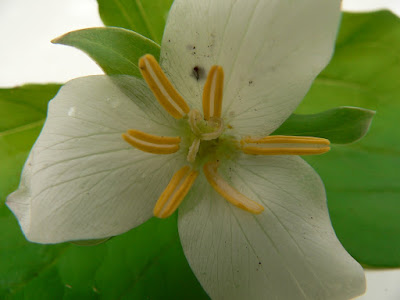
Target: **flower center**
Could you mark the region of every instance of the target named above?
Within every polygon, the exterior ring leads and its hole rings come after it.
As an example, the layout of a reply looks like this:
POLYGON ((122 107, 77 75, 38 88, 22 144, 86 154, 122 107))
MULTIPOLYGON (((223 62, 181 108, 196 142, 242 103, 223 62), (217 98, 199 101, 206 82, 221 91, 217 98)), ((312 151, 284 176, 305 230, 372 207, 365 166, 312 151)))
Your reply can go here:
POLYGON ((222 118, 218 117, 212 117, 207 120, 206 121, 198 110, 191 110, 188 115, 190 127, 193 133, 198 139, 203 140, 210 140, 217 139, 221 135, 224 130, 224 123, 222 118))
POLYGON ((190 162, 194 162, 196 158, 197 153, 199 149, 201 141, 209 141, 217 139, 223 133, 224 129, 224 123, 222 118, 218 117, 212 117, 207 120, 206 121, 198 110, 191 110, 188 115, 188 121, 193 134, 195 137, 193 142, 189 149, 187 159, 190 162))
MULTIPOLYGON (((287 136, 245 137, 239 141, 234 141, 229 136, 223 135, 225 128, 223 118, 221 117, 222 107, 224 73, 221 66, 212 66, 209 72, 204 86, 202 103, 203 113, 195 109, 191 110, 189 106, 172 85, 153 56, 147 54, 139 60, 140 70, 149 87, 160 104, 172 116, 176 119, 187 119, 192 134, 189 138, 191 143, 187 153, 187 160, 190 165, 183 166, 175 173, 154 207, 154 215, 160 218, 165 218, 171 215, 178 207, 188 193, 199 173, 198 169, 202 166, 206 178, 215 191, 232 204, 251 213, 258 214, 264 210, 263 206, 246 197, 234 188, 218 174, 218 169, 220 157, 231 156, 232 149, 236 153, 241 150, 243 154, 254 155, 298 155, 321 154, 330 150, 329 141, 322 138, 287 136), (199 152, 201 158, 195 160, 199 152)), ((172 137, 158 136, 131 129, 122 135, 123 139, 137 149, 154 154, 170 154, 179 151, 181 142, 181 137, 172 137)))

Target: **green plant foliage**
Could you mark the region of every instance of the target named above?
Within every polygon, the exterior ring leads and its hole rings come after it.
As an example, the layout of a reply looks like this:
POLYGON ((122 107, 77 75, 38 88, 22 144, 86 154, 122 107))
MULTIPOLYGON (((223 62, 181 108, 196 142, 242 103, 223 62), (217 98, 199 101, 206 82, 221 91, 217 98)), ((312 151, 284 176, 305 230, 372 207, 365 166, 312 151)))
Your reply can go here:
POLYGON ((141 226, 125 234, 116 237, 101 245, 89 247, 70 244, 48 245, 38 245, 27 242, 22 235, 12 215, 0 216, 0 224, 4 231, 11 230, 7 235, 1 237, 3 244, 0 248, 1 267, 0 272, 0 299, 7 299, 52 300, 57 299, 111 299, 208 299, 187 263, 180 245, 175 216, 167 220, 153 219, 141 226), (5 237, 9 241, 4 245, 5 237))
POLYGON ((48 85, 26 85, 12 89, 0 89, 0 187, 0 207, 4 206, 5 197, 17 187, 19 180, 21 169, 30 150, 43 125, 46 115, 48 100, 54 97, 60 87, 57 83, 48 85))
POLYGON ((54 43, 72 46, 81 50, 88 54, 103 70, 107 74, 125 74, 140 77, 140 71, 138 67, 138 61, 140 57, 146 54, 151 54, 158 59, 160 50, 159 46, 152 41, 132 31, 120 28, 103 27, 99 28, 92 28, 79 30, 68 33, 51 41, 54 43))
POLYGON ((319 113, 303 115, 299 114, 292 114, 272 135, 283 135, 306 136, 320 137, 329 139, 331 143, 342 144, 352 143, 364 137, 368 130, 375 112, 370 110, 353 107, 339 107, 319 113))
POLYGON ((330 64, 318 77, 298 111, 302 113, 313 113, 339 106, 348 105, 363 107, 377 111, 370 130, 364 139, 351 145, 334 145, 329 153, 321 156, 305 157, 319 173, 326 185, 330 214, 336 232, 344 247, 360 262, 366 265, 381 267, 400 267, 400 171, 400 128, 399 124, 400 108, 400 58, 400 20, 390 12, 383 11, 369 14, 344 14, 335 54, 330 64))
POLYGON ((120 27, 132 30, 145 36, 160 44, 169 10, 173 0, 98 0, 99 10, 101 18, 105 25, 120 27))

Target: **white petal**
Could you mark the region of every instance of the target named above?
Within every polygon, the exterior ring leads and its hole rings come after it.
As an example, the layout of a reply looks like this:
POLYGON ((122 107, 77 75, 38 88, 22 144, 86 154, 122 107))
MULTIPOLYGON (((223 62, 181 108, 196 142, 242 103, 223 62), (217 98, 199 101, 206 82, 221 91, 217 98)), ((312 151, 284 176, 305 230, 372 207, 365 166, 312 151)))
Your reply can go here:
POLYGON ((53 243, 71 240, 104 238, 122 233, 142 223, 151 217, 154 204, 176 169, 180 167, 180 152, 170 155, 158 155, 148 154, 135 149, 125 142, 120 136, 128 129, 134 128, 154 134, 177 135, 177 130, 169 127, 173 119, 161 110, 143 81, 127 76, 115 78, 103 76, 92 76, 71 81, 65 85, 50 103, 48 115, 45 125, 25 165, 19 189, 8 197, 7 204, 17 217, 26 236, 31 241, 45 243, 53 243))
POLYGON ((340 16, 340 0, 250 0, 246 1, 228 0, 211 0, 207 1, 189 0, 175 0, 169 15, 162 43, 161 52, 162 67, 186 100, 194 107, 201 108, 202 91, 207 73, 211 66, 215 64, 223 66, 225 73, 225 81, 223 105, 223 114, 226 120, 236 131, 239 135, 267 135, 279 126, 293 111, 305 95, 315 77, 327 64, 332 54, 340 16), (197 68, 200 78, 196 79, 194 68, 197 68))
POLYGON ((192 269, 202 285, 212 299, 282 299, 321 299, 325 300, 336 299, 340 300, 349 299, 363 293, 365 289, 365 280, 362 268, 342 247, 333 230, 328 213, 323 185, 319 177, 311 167, 298 157, 263 157, 247 156, 237 163, 221 167, 221 174, 232 182, 234 187, 250 198, 263 204, 265 211, 259 215, 254 215, 234 207, 214 192, 204 180, 198 182, 196 190, 192 191, 190 201, 185 202, 179 210, 179 231, 184 251, 192 269))

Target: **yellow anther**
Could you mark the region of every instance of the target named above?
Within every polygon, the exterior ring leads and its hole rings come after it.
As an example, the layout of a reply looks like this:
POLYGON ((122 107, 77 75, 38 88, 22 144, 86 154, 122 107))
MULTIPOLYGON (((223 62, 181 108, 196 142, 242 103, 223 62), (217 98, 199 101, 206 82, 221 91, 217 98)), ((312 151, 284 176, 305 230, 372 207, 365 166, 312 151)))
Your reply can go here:
POLYGON ((145 152, 156 154, 169 154, 174 153, 178 151, 180 147, 179 146, 181 139, 180 137, 169 137, 152 135, 136 130, 128 130, 126 134, 122 134, 122 138, 127 142, 136 148, 141 150, 145 152))
POLYGON ((224 74, 222 66, 213 65, 208 74, 206 82, 204 87, 203 94, 203 111, 205 120, 209 120, 209 118, 214 117, 220 118, 221 116, 222 104, 223 92, 224 74))
POLYGON ((162 70, 160 66, 154 57, 149 54, 147 54, 139 59, 139 68, 143 77, 158 101, 164 108, 170 114, 177 119, 181 118, 190 111, 190 108, 182 97, 176 90, 170 82, 162 70))
POLYGON ((229 202, 237 207, 252 213, 255 214, 260 214, 264 209, 264 207, 256 202, 248 198, 235 189, 231 186, 218 174, 217 170, 218 166, 218 162, 209 162, 204 165, 203 169, 206 177, 211 186, 223 197, 229 202))
POLYGON ((256 138, 248 137, 241 140, 242 150, 245 154, 262 155, 305 155, 320 154, 328 152, 330 149, 330 144, 329 140, 322 138, 294 136, 268 136, 261 138, 256 138))
POLYGON ((184 166, 174 174, 168 185, 159 198, 154 208, 153 213, 155 217, 162 218, 166 218, 173 214, 189 191, 198 175, 198 172, 193 170, 188 166, 184 166))

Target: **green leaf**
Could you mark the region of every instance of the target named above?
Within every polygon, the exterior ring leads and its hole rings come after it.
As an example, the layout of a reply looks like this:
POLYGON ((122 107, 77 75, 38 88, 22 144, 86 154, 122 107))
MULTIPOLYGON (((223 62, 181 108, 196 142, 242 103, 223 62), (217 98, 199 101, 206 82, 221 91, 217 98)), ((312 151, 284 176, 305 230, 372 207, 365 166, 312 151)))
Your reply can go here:
POLYGON ((28 242, 23 235, 16 219, 4 203, 6 195, 17 188, 19 176, 24 162, 43 124, 47 108, 47 103, 57 92, 60 85, 28 85, 12 89, 0 89, 0 229, 0 299, 52 300, 57 299, 85 300, 90 299, 208 299, 188 265, 179 242, 176 215, 166 220, 153 219, 141 226, 125 234, 113 238, 106 243, 97 246, 83 247, 68 243, 55 245, 39 245, 28 242))
POLYGON ((119 28, 114 28, 109 27, 105 28, 91 28, 70 32, 57 38, 52 41, 54 43, 72 46, 81 50, 88 54, 103 70, 107 74, 123 74, 141 77, 140 71, 138 67, 138 61, 140 57, 146 54, 151 54, 158 59, 160 50, 159 46, 150 40, 132 31, 119 28))
POLYGON ((375 112, 370 110, 353 107, 339 107, 315 114, 307 114, 303 115, 299 114, 292 114, 272 135, 283 135, 306 136, 320 137, 329 139, 331 143, 342 144, 352 143, 364 137, 368 130, 375 112))
POLYGON ((151 39, 160 45, 164 30, 165 24, 169 10, 173 0, 98 0, 99 10, 101 18, 105 25, 120 27, 133 30, 151 39))
POLYGON ((179 242, 176 216, 166 220, 153 219, 141 226, 125 234, 116 237, 106 243, 91 247, 83 247, 67 243, 58 245, 38 245, 27 242, 21 234, 13 216, 9 215, 0 218, 0 226, 2 226, 0 254, 1 263, 0 274, 0 299, 11 299, 49 300, 58 299, 168 299, 208 299, 188 265, 179 242), (4 231, 12 230, 5 237, 4 231), (4 246, 6 237, 8 240, 4 246))
POLYGON ((318 77, 298 112, 303 113, 314 113, 338 106, 347 105, 364 107, 377 112, 369 132, 364 139, 351 145, 334 145, 329 153, 321 156, 305 157, 314 167, 321 176, 326 186, 331 218, 336 232, 341 242, 354 258, 366 265, 381 267, 400 267, 400 171, 400 128, 399 124, 400 108, 400 57, 400 19, 388 12, 378 12, 370 14, 344 14, 335 54, 330 64, 318 77))
POLYGON ((27 156, 33 144, 43 125, 46 116, 47 106, 47 102, 54 97, 60 87, 60 84, 51 84, 47 85, 26 85, 12 89, 0 89, 0 187, 0 208, 4 203, 5 197, 17 187, 19 180, 21 170, 27 156))

